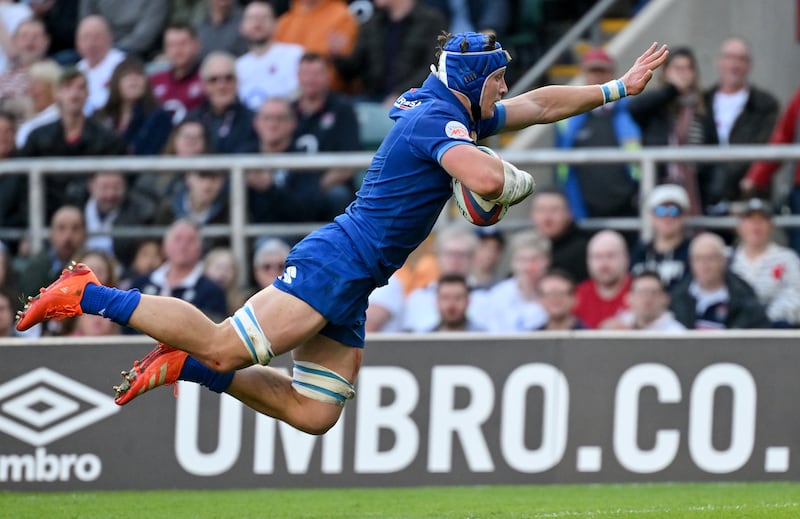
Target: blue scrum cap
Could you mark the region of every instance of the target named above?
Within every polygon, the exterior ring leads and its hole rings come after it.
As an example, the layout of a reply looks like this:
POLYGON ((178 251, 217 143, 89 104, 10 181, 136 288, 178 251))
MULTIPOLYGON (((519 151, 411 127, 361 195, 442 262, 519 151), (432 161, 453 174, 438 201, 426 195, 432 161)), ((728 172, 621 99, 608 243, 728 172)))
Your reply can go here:
POLYGON ((486 80, 491 75, 501 69, 505 68, 511 59, 507 51, 503 49, 499 43, 495 42, 494 49, 486 50, 490 39, 486 34, 473 32, 465 32, 454 35, 446 44, 439 57, 438 67, 431 67, 432 71, 448 88, 463 94, 467 97, 471 105, 474 117, 476 111, 480 116, 480 103, 486 80))

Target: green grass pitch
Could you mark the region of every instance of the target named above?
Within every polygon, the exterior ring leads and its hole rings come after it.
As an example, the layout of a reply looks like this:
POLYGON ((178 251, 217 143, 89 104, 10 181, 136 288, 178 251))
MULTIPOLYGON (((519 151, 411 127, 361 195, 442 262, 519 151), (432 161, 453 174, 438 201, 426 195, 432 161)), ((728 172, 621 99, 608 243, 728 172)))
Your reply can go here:
POLYGON ((800 517, 800 483, 711 483, 703 484, 571 485, 545 486, 497 486, 358 489, 194 491, 43 493, 0 492, 0 517, 20 519, 29 518, 171 518, 248 518, 299 519, 303 518, 342 519, 370 518, 383 519, 451 518, 468 519, 493 518, 569 519, 574 518, 752 518, 787 519, 800 517))

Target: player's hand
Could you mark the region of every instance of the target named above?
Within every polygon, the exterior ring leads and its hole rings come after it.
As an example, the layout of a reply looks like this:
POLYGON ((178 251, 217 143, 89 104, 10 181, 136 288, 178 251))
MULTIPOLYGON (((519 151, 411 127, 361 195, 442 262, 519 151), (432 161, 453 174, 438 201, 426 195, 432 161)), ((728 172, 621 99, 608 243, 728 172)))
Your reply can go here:
POLYGON ((659 47, 657 42, 654 42, 635 62, 633 66, 620 78, 625 86, 627 95, 636 95, 643 91, 648 82, 652 79, 654 71, 662 65, 668 56, 668 50, 666 44, 659 47))

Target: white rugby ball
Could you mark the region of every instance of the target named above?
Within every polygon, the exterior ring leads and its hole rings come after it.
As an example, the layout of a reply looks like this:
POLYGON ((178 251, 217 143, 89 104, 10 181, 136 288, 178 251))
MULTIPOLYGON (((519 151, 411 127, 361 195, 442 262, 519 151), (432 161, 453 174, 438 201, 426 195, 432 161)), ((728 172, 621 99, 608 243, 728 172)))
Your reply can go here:
MULTIPOLYGON (((455 202, 459 211, 467 221, 477 226, 490 226, 495 224, 501 220, 506 214, 508 209, 507 205, 491 202, 470 190, 457 179, 452 178, 452 189, 455 202)), ((478 149, 494 157, 499 158, 499 155, 490 148, 485 146, 477 146, 478 149)))

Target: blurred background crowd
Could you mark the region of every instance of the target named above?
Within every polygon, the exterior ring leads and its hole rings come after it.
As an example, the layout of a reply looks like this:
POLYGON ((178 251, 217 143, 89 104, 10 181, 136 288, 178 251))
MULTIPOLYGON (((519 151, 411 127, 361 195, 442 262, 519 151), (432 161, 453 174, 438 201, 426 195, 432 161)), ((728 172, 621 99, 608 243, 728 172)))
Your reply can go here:
MULTIPOLYGON (((524 73, 569 24, 592 6, 592 1, 458 0, 284 0, 240 2, 233 0, 0 0, 0 160, 15 158, 141 155, 191 157, 210 154, 343 152, 375 149, 378 140, 359 123, 365 109, 385 113, 400 93, 425 81, 433 58, 436 36, 442 31, 482 30, 495 32, 514 56, 508 82, 524 73)), ((553 185, 539 190, 532 201, 528 220, 513 230, 452 225, 438 229, 430 243, 371 297, 367 323, 369 332, 492 331, 643 329, 663 330, 800 327, 800 232, 775 228, 774 215, 781 211, 800 212, 800 166, 779 208, 769 190, 780 163, 662 163, 657 185, 646 200, 639 200, 639 171, 629 164, 562 165, 555 168, 553 185), (578 225, 584 218, 637 216, 644 210, 650 215, 646 242, 635 232, 588 232, 578 225), (702 215, 736 217, 734 229, 714 232, 687 226, 687 218, 702 215)), ((45 176, 45 219, 49 231, 46 249, 34 255, 26 236, 0 241, 0 336, 13 336, 14 314, 22 300, 53 280, 70 260, 87 262, 106 285, 183 298, 219 321, 282 273, 292 239, 264 237, 251 242, 250 272, 241 273, 227 237, 205 237, 204 225, 229 223, 229 186, 226 171, 93 171, 45 176), (166 226, 164 237, 142 239, 113 233, 114 228, 149 225, 166 226)), ((745 38, 730 37, 720 41, 715 70, 700 70, 692 48, 672 44, 670 58, 645 93, 558 123, 554 147, 563 149, 782 143, 798 142, 800 90, 784 109, 768 89, 751 83, 752 52, 745 38), (718 77, 712 88, 701 88, 701 74, 718 77)), ((329 222, 353 200, 361 172, 353 168, 335 167, 299 174, 284 170, 250 170, 245 174, 249 223, 329 222)), ((0 229, 28 229, 28 176, 3 173, 0 177, 0 229)), ((103 318, 83 316, 34 328, 27 336, 130 334, 103 318)), ((602 47, 591 47, 575 63, 586 83, 604 83, 624 72, 602 47)), ((643 7, 646 1, 628 1, 615 7, 627 17, 643 7)))

